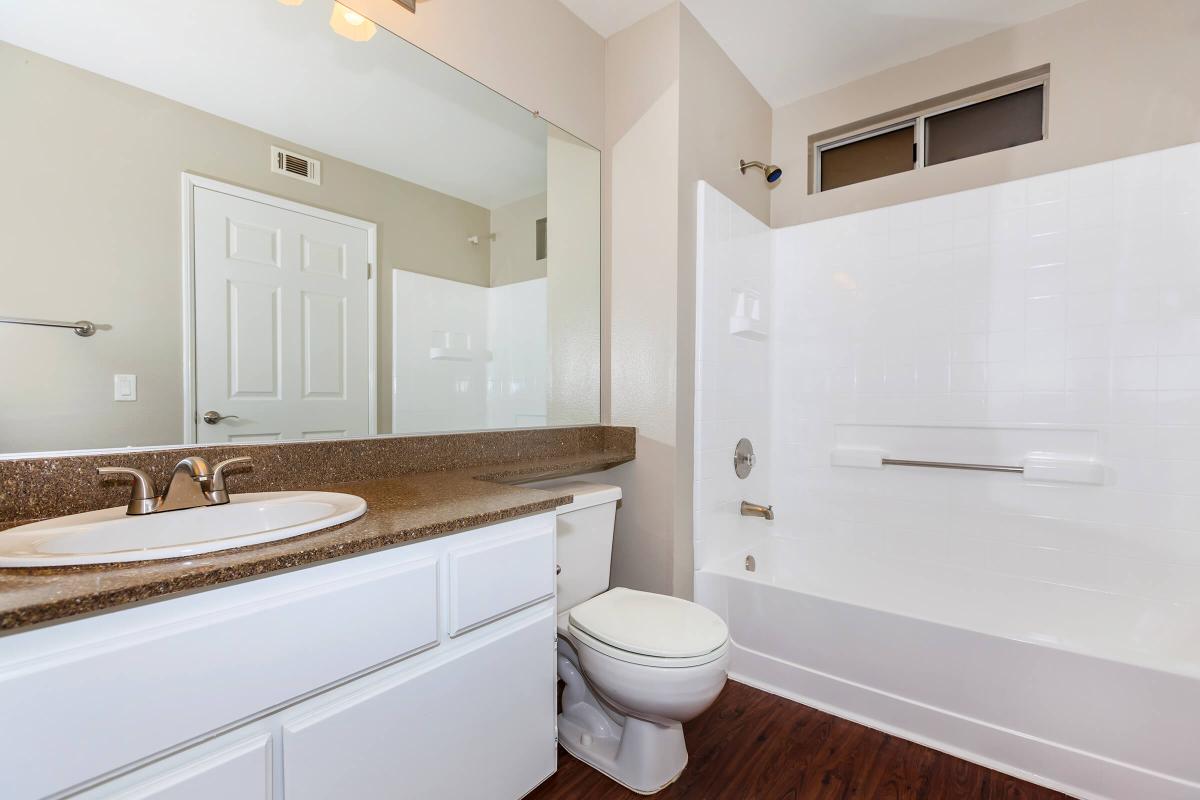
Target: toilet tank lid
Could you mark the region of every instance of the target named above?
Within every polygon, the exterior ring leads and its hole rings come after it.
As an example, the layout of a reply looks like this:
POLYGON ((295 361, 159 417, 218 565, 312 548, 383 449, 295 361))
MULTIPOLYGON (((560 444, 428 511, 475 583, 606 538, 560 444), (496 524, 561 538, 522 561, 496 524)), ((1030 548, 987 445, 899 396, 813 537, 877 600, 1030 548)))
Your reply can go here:
POLYGON ((606 503, 615 502, 621 499, 622 495, 621 487, 617 486, 580 481, 562 480, 555 480, 529 484, 525 486, 546 490, 553 490, 557 492, 570 492, 574 498, 572 503, 559 506, 556 511, 559 515, 606 503))

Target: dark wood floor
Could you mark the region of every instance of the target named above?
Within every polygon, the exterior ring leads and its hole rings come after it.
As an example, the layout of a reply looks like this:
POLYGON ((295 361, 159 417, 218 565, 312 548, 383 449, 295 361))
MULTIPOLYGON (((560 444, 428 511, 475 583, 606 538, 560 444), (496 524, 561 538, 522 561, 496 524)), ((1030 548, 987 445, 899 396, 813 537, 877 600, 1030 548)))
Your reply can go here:
MULTIPOLYGON (((691 760, 679 780, 655 797, 669 800, 916 800, 1070 800, 1064 795, 770 694, 730 681, 713 707, 684 728, 691 760)), ((639 797, 560 750, 558 772, 529 796, 528 800, 632 800, 639 797)))

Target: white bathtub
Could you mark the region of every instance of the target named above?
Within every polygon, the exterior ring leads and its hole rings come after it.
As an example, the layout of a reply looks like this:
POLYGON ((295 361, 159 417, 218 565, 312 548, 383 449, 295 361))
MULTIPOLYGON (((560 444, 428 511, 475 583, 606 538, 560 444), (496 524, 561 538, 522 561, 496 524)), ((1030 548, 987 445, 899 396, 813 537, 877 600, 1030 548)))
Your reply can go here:
POLYGON ((731 675, 736 679, 792 699, 1081 798, 1168 800, 1200 798, 1200 609, 1193 605, 1148 600, 912 560, 839 552, 805 540, 770 538, 713 569, 696 572, 696 599, 725 617, 733 638, 731 675), (754 556, 756 572, 745 570, 745 555, 754 556))

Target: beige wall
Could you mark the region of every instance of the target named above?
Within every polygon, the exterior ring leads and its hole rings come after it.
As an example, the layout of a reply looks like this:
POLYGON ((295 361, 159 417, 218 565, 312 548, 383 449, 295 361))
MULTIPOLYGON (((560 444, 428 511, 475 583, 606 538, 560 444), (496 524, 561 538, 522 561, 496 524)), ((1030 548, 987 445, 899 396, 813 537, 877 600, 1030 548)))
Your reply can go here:
MULTIPOLYGON (((743 175, 738 168, 738 160, 767 160, 771 147, 772 109, 688 10, 680 9, 680 130, 679 227, 677 353, 679 363, 676 414, 677 439, 673 579, 676 593, 690 597, 693 580, 693 497, 696 335, 697 183, 703 179, 766 224, 769 220, 771 194, 761 172, 753 171, 743 175)), ((729 443, 731 453, 736 440, 729 443)))
POLYGON ((416 15, 408 12, 392 0, 342 0, 350 6, 480 82, 529 109, 539 111, 544 118, 599 148, 604 141, 604 40, 557 0, 437 0, 419 3, 416 15))
POLYGON ((493 238, 490 244, 490 286, 497 286, 545 277, 547 261, 536 259, 536 221, 547 217, 547 199, 544 193, 493 209, 490 215, 490 227, 493 238))
POLYGON ((617 515, 612 568, 612 584, 668 594, 673 592, 673 557, 674 499, 676 488, 676 375, 679 160, 679 8, 673 5, 612 36, 607 42, 605 167, 611 247, 611 422, 637 426, 637 460, 606 472, 606 478, 622 487, 624 501, 617 515))
POLYGON ((401 268, 483 285, 489 285, 488 210, 451 197, 284 141, 129 86, 5 44, 0 44, 0 105, 7 111, 0 132, 0 163, 6 188, 0 192, 0 251, 5 253, 0 313, 18 316, 91 319, 112 327, 87 340, 63 332, 5 326, 5 380, 0 382, 0 452, 175 443, 182 440, 180 173, 189 171, 373 222, 379 226, 380 431, 390 430, 391 268, 401 268), (319 187, 268 172, 269 144, 287 145, 322 158, 323 182, 319 187), (138 402, 121 404, 112 400, 112 374, 138 374, 138 402), (471 234, 482 237, 479 248, 466 243, 471 234))
POLYGON ((627 498, 618 516, 613 583, 690 597, 693 583, 692 504, 694 418, 696 182, 707 180, 766 222, 771 199, 761 176, 739 174, 738 159, 766 158, 770 148, 771 109, 687 10, 676 3, 610 38, 607 53, 608 151, 611 163, 612 315, 612 422, 638 426, 638 460, 612 471, 627 498))
POLYGON ((777 109, 773 126, 774 161, 785 168, 785 178, 772 194, 771 223, 777 228, 1193 142, 1200 138, 1200 96, 1195 81, 1200 72, 1200 3, 1190 0, 1090 0, 1054 14, 977 39, 777 109), (809 135, 1047 63, 1051 64, 1048 140, 808 196, 807 145, 809 135))

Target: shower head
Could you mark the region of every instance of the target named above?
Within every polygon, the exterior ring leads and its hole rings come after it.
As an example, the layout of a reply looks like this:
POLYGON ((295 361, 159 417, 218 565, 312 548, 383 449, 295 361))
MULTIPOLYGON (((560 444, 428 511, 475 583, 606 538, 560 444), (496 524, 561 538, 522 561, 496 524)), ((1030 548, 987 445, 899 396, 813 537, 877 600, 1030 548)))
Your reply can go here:
POLYGON ((757 168, 762 170, 766 178, 767 184, 775 184, 782 176, 783 172, 781 168, 776 165, 766 164, 760 161, 753 161, 747 162, 743 160, 739 161, 742 174, 745 174, 747 169, 752 168, 757 168))

